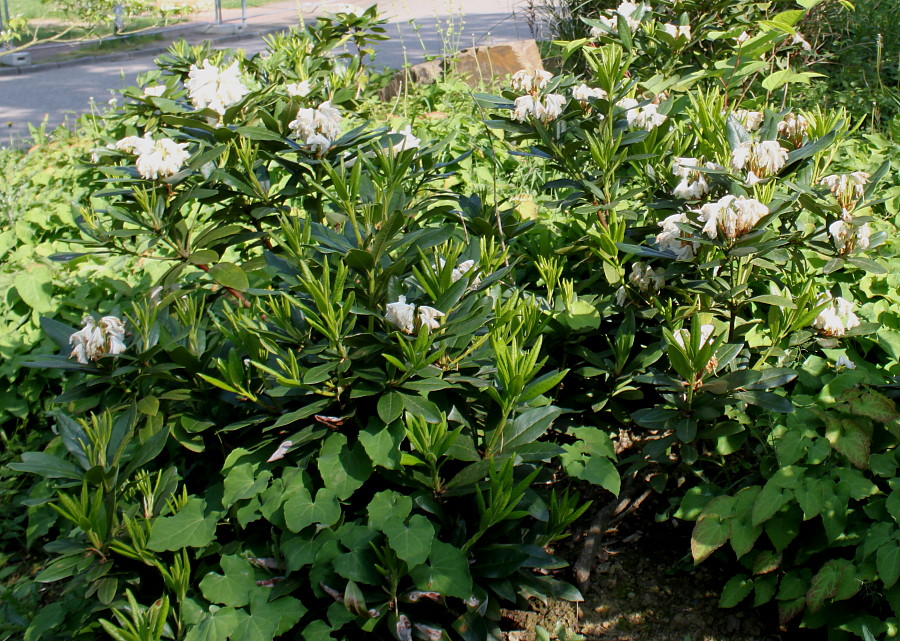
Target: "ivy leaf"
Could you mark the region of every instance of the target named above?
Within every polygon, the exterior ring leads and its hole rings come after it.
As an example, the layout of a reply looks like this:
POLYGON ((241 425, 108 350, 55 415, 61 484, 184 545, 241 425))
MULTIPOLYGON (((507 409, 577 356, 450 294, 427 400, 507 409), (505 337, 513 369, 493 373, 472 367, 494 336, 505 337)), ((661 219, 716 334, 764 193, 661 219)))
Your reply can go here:
POLYGON ((706 559, 717 549, 726 543, 730 535, 731 528, 729 522, 724 522, 718 517, 714 515, 703 515, 696 523, 691 536, 691 550, 695 565, 706 559))
POLYGON ((892 540, 878 548, 876 555, 876 566, 885 589, 891 588, 897 581, 900 576, 900 546, 897 542, 892 540))
POLYGON ((325 487, 319 490, 314 501, 306 487, 300 486, 290 489, 291 497, 285 501, 283 509, 287 528, 293 532, 297 532, 313 524, 321 524, 325 526, 330 526, 337 522, 341 514, 340 506, 333 490, 325 487))
POLYGON ((333 491, 337 498, 344 500, 350 497, 371 475, 372 469, 367 456, 360 446, 352 449, 347 446, 347 438, 342 434, 337 433, 329 436, 321 448, 317 464, 319 470, 327 488, 333 491))
POLYGON ((851 563, 844 559, 834 559, 825 563, 812 579, 810 587, 806 595, 806 599, 810 610, 815 612, 821 609, 827 599, 837 596, 840 590, 845 577, 848 573, 856 573, 851 563))
POLYGON ((450 544, 435 540, 432 544, 428 565, 421 565, 411 573, 419 590, 437 592, 445 596, 466 599, 472 594, 472 580, 466 555, 462 550, 450 544))
POLYGON ((410 568, 414 568, 424 562, 428 557, 431 550, 434 538, 434 529, 430 521, 424 516, 419 514, 411 517, 408 526, 399 521, 389 521, 385 526, 384 530, 387 535, 389 544, 401 559, 405 561, 410 568))
POLYGON ((752 513, 752 523, 754 526, 759 525, 774 516, 787 500, 785 496, 785 490, 772 483, 767 483, 759 493, 754 502, 752 513))
POLYGON ((749 595, 753 588, 753 582, 744 574, 738 574, 730 579, 723 588, 719 603, 719 608, 729 608, 734 607, 742 601, 749 595))
POLYGON ((253 497, 265 490, 272 475, 270 471, 263 471, 258 478, 254 475, 259 464, 255 463, 242 463, 231 468, 224 480, 223 506, 229 507, 240 500, 245 500, 253 497))
POLYGON ((388 469, 396 469, 399 465, 401 456, 400 445, 405 435, 405 428, 399 420, 386 425, 373 419, 366 429, 359 433, 359 440, 372 463, 388 469))
POLYGON ((53 310, 52 293, 52 278, 50 270, 45 265, 37 265, 29 271, 16 274, 13 280, 13 285, 22 300, 34 310, 38 312, 49 312, 53 310))
POLYGON ((238 607, 246 605, 250 602, 249 592, 256 587, 255 572, 247 561, 237 556, 223 556, 219 562, 225 575, 210 572, 200 581, 200 589, 204 597, 211 602, 233 607, 238 607))
MULTIPOLYGON (((283 596, 272 600, 268 600, 271 591, 264 588, 255 588, 251 594, 251 604, 250 609, 252 617, 270 619, 276 622, 274 636, 281 635, 286 633, 292 629, 309 610, 296 598, 288 596, 283 596)), ((243 638, 235 635, 236 639, 243 638)))
POLYGON ((229 607, 219 609, 212 613, 204 613, 198 624, 189 629, 183 641, 222 641, 230 637, 236 628, 238 621, 237 611, 229 607))
POLYGON ((236 639, 242 641, 272 641, 275 635, 277 627, 279 621, 277 617, 269 617, 246 613, 243 609, 237 612, 238 622, 232 634, 232 639, 236 639))
POLYGON ((173 551, 187 547, 204 548, 213 541, 218 517, 218 513, 206 514, 206 502, 202 499, 195 497, 191 497, 180 511, 173 516, 157 518, 152 525, 147 547, 154 552, 173 551))
POLYGON ((383 530, 392 522, 404 522, 412 510, 412 499, 393 490, 385 490, 375 494, 367 509, 370 526, 376 529, 383 530))

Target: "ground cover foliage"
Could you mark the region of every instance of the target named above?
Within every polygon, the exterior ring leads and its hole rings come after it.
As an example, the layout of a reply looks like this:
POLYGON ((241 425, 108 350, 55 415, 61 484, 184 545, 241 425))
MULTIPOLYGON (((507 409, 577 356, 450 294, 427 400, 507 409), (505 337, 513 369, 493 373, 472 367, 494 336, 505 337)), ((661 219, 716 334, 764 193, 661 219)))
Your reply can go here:
POLYGON ((900 155, 889 129, 859 135, 857 113, 790 109, 784 98, 817 78, 790 65, 807 5, 736 13, 732 24, 706 26, 686 11, 675 23, 649 6, 626 5, 587 17, 588 37, 559 43, 560 74, 518 73, 503 91, 473 95, 450 80, 386 106, 373 98, 383 81, 342 48, 363 52, 382 35, 375 11, 338 16, 269 40, 268 55, 250 58, 177 44, 107 117, 87 121, 77 136, 43 144, 43 157, 7 155, 9 218, 4 317, 12 360, 3 375, 23 393, 2 398, 4 429, 14 437, 4 484, 5 554, 30 554, 7 583, 2 612, 7 639, 180 639, 500 638, 499 609, 534 598, 581 598, 554 546, 589 509, 578 493, 589 483, 622 498, 649 488, 668 498, 668 516, 695 522, 690 552, 698 563, 717 553, 743 567, 723 585, 722 606, 776 604, 782 624, 824 628, 833 636, 895 633, 900 561, 894 378, 900 342, 895 273, 900 186, 889 162, 900 155), (54 222, 20 203, 63 191, 54 222))

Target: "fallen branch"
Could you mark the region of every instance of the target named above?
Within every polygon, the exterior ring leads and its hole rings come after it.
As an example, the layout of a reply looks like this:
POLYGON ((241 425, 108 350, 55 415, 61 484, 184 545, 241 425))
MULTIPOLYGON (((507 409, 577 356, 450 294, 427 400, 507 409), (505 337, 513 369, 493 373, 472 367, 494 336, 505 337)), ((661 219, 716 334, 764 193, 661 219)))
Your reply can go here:
POLYGON ((634 477, 629 477, 624 481, 618 498, 598 510, 593 519, 583 546, 574 568, 575 579, 583 593, 590 587, 591 572, 604 534, 613 524, 621 520, 629 512, 637 508, 651 493, 650 489, 640 492, 643 485, 634 477))

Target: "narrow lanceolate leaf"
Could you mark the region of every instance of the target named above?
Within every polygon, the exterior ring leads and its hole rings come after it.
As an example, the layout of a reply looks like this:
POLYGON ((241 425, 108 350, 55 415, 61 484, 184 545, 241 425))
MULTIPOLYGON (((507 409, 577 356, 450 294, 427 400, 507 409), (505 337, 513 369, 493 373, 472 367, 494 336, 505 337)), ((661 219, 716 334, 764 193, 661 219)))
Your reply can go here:
POLYGON ((691 551, 695 564, 699 563, 706 559, 717 549, 727 542, 730 534, 731 527, 729 521, 724 521, 713 515, 705 515, 696 522, 691 538, 691 551))

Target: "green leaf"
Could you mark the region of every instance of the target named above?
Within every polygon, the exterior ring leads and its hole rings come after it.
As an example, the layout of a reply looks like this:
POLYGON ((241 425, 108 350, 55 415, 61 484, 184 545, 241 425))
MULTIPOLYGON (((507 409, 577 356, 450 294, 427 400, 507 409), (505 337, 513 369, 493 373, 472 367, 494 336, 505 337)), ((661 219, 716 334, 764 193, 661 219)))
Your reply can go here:
POLYGON ((285 495, 291 495, 285 502, 283 508, 286 526, 293 532, 297 532, 313 524, 320 524, 326 526, 332 525, 338 521, 341 515, 341 509, 333 490, 326 488, 319 489, 314 502, 307 488, 300 485, 289 488, 285 495))
MULTIPOLYGON (((309 610, 297 599, 289 596, 283 596, 272 600, 268 600, 271 591, 266 589, 257 589, 251 596, 251 612, 252 616, 276 621, 275 635, 287 634, 309 610)), ((235 635, 235 639, 240 638, 235 635)))
POLYGON ((717 549, 728 541, 731 531, 730 523, 714 515, 704 515, 698 519, 692 532, 691 541, 691 550, 695 565, 706 559, 717 549))
POLYGON ((426 422, 433 423, 439 423, 441 419, 440 411, 434 403, 421 396, 415 395, 401 395, 403 404, 406 410, 412 414, 423 418, 426 422))
POLYGON ((223 505, 228 508, 238 501, 252 498, 265 490, 272 476, 271 471, 263 471, 257 478, 255 474, 258 464, 254 463, 243 463, 230 468, 224 480, 224 486, 223 505))
POLYGON ((820 610, 827 599, 837 596, 845 577, 849 573, 856 574, 853 566, 846 559, 834 559, 825 563, 812 579, 806 598, 809 609, 813 612, 820 610))
POLYGON ((750 594, 753 588, 753 582, 746 574, 738 574, 730 579, 725 585, 720 596, 719 607, 724 608, 731 608, 736 606, 750 594))
POLYGON ((773 91, 781 87, 786 84, 797 83, 809 84, 811 79, 817 77, 822 77, 823 74, 812 72, 796 72, 790 69, 784 69, 771 74, 762 81, 762 86, 768 91, 773 91))
POLYGON ((796 305, 791 300, 781 296, 773 295, 760 295, 748 299, 747 302, 764 303, 762 304, 772 305, 786 309, 796 309, 796 305))
POLYGON ((405 429, 402 422, 398 421, 385 425, 378 421, 372 420, 366 429, 359 433, 359 440, 373 464, 382 466, 388 469, 395 469, 400 465, 401 453, 400 447, 405 435, 405 429))
POLYGON ((386 523, 384 528, 390 546, 402 560, 406 561, 409 568, 417 566, 424 562, 429 556, 434 538, 434 528, 430 521, 423 515, 418 514, 411 517, 408 526, 404 525, 401 521, 393 520, 386 523))
POLYGON ((486 452, 485 457, 505 452, 513 452, 516 448, 533 442, 545 433, 549 428, 554 420, 562 413, 562 409, 552 406, 527 409, 513 420, 506 423, 502 428, 502 434, 498 440, 493 435, 489 441, 496 444, 486 452))
POLYGON ((778 413, 790 413, 794 412, 794 407, 790 400, 784 397, 771 392, 755 390, 748 390, 734 393, 734 397, 747 403, 755 405, 767 410, 778 413))
POLYGON ((759 493, 754 502, 752 513, 752 525, 759 525, 766 521, 776 514, 786 501, 785 490, 772 483, 767 483, 759 493))
POLYGON ((243 610, 237 610, 237 616, 238 622, 231 637, 233 640, 248 641, 272 641, 275 635, 279 620, 277 617, 270 617, 247 613, 243 610))
POLYGON ((445 596, 466 599, 471 595, 473 586, 467 557, 461 550, 450 544, 435 540, 432 544, 428 565, 419 566, 412 574, 418 589, 425 591, 435 591, 445 596))
POLYGON ((12 463, 7 466, 16 471, 29 473, 48 478, 60 478, 74 480, 82 480, 83 473, 77 466, 70 462, 57 456, 41 452, 24 452, 21 463, 12 463))
POLYGON ((157 552, 178 550, 187 547, 204 548, 213 541, 218 518, 217 514, 206 515, 206 502, 202 499, 192 496, 175 516, 157 518, 153 523, 147 545, 149 549, 157 552))
POLYGON ((367 510, 370 526, 383 531, 390 521, 404 522, 411 512, 413 503, 411 498, 392 490, 386 490, 376 493, 368 506, 367 510))
POLYGON ((238 266, 232 263, 225 262, 221 262, 209 268, 209 274, 216 282, 225 287, 240 291, 246 291, 249 287, 249 282, 247 277, 243 270, 238 266))
POLYGON ((377 410, 379 417, 385 424, 389 424, 400 418, 404 408, 403 395, 395 391, 391 391, 386 394, 382 395, 377 404, 377 410))
POLYGON ((53 311, 54 307, 52 300, 52 276, 49 268, 43 265, 36 265, 29 271, 17 273, 13 279, 13 285, 24 302, 37 312, 48 312, 53 311))
POLYGON ((60 625, 66 618, 67 610, 61 602, 53 602, 41 608, 39 612, 35 615, 29 623, 24 635, 24 641, 37 641, 40 639, 45 638, 44 633, 54 629, 60 625))
POLYGON ((223 556, 220 560, 220 565, 225 575, 209 572, 200 582, 199 587, 204 597, 210 602, 233 607, 240 607, 250 603, 250 591, 256 588, 255 572, 251 565, 243 558, 236 556, 223 556))
POLYGON ((361 487, 371 474, 372 470, 370 462, 362 447, 358 446, 351 449, 347 445, 347 438, 343 434, 337 433, 329 436, 321 448, 317 462, 317 466, 327 488, 333 491, 339 500, 345 500, 361 487))
POLYGON ((863 416, 882 423, 886 423, 896 419, 900 416, 897 411, 894 401, 879 393, 872 390, 867 390, 857 397, 850 399, 849 404, 851 412, 858 415, 863 416))
POLYGON ((876 555, 876 567, 885 589, 891 588, 897 581, 900 576, 900 545, 894 540, 892 540, 878 548, 876 555))
POLYGON ((237 611, 232 608, 221 608, 210 614, 204 612, 200 621, 187 632, 184 641, 222 641, 231 637, 238 623, 237 611))

